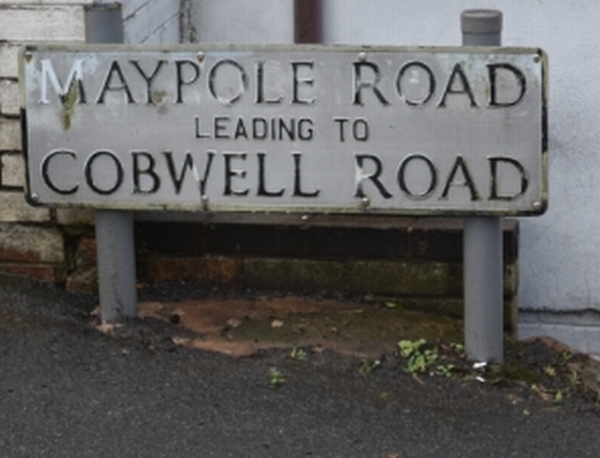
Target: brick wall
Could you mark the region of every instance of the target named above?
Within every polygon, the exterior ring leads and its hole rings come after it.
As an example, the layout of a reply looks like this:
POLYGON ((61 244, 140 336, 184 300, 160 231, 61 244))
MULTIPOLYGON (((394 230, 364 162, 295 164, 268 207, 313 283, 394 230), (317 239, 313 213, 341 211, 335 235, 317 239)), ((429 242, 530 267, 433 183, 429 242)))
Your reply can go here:
POLYGON ((0 213, 0 271, 24 274, 57 283, 64 282, 70 269, 67 257, 64 230, 56 223, 56 213, 49 209, 29 207, 24 198, 25 175, 23 157, 21 153, 21 135, 19 115, 18 66, 18 49, 24 43, 46 40, 61 41, 84 41, 84 2, 68 0, 24 1, 10 1, 0 0, 0 213))
MULTIPOLYGON (((95 245, 93 235, 93 211, 55 210, 30 207, 24 199, 25 176, 24 162, 21 150, 21 133, 19 117, 18 52, 22 44, 41 41, 80 42, 85 41, 85 6, 92 4, 93 0, 0 0, 0 271, 27 275, 58 284, 66 285, 69 289, 94 289, 96 279, 95 245)), ((126 0, 122 2, 125 42, 132 43, 178 42, 179 37, 179 0, 126 0)))

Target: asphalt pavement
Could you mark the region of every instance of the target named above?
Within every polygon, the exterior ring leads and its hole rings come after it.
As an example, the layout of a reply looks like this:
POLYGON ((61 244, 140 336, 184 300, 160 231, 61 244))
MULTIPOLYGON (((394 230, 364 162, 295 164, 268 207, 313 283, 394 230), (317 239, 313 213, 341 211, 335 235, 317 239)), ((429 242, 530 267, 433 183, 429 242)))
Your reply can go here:
POLYGON ((472 457, 600 457, 600 416, 593 402, 551 403, 527 391, 450 377, 412 377, 390 359, 375 370, 365 370, 364 360, 330 351, 308 352, 301 358, 290 358, 289 350, 264 350, 244 359, 176 346, 170 336, 170 325, 156 320, 136 320, 124 326, 129 330, 113 336, 98 331, 90 314, 97 301, 93 296, 76 295, 16 277, 0 276, 0 457, 283 457, 379 457, 383 458, 472 457))

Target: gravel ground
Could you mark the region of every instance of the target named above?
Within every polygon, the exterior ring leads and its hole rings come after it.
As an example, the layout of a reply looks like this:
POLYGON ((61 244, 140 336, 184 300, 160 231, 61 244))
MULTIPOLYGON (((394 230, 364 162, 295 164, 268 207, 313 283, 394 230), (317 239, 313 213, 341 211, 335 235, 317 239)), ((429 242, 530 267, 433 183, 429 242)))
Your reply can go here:
POLYGON ((461 358, 460 349, 441 341, 421 346, 419 352, 437 351, 437 361, 422 372, 408 373, 408 359, 391 352, 373 360, 314 347, 298 345, 292 358, 289 349, 262 349, 243 359, 174 345, 174 325, 154 319, 137 319, 107 334, 96 330, 97 320, 90 315, 96 301, 95 297, 74 295, 20 278, 0 276, 0 456, 5 457, 286 457, 380 457, 384 458, 435 457, 600 457, 600 417, 593 390, 583 382, 583 369, 594 365, 586 359, 540 342, 507 345, 507 365, 475 370, 461 358), (454 365, 449 377, 438 366, 454 365), (574 363, 580 370, 573 379, 574 363))

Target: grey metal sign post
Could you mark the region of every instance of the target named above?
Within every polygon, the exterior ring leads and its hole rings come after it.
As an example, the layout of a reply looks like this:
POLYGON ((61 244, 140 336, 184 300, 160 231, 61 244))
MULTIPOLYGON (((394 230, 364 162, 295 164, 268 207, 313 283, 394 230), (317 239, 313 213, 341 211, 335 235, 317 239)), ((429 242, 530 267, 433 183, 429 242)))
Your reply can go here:
MULTIPOLYGON (((98 279, 99 287, 100 315, 103 321, 116 322, 123 318, 137 316, 137 302, 133 213, 124 211, 104 210, 97 210, 95 214, 95 226, 97 246, 98 279)), ((85 8, 86 43, 123 43, 123 31, 121 9, 121 5, 116 3, 103 5, 92 5, 85 8)))
MULTIPOLYGON (((484 362, 503 362, 503 276, 502 221, 500 217, 486 216, 468 217, 464 220, 463 249, 464 301, 464 328, 465 350, 469 359, 484 362)), ((466 10, 461 15, 461 26, 464 46, 501 46, 502 12, 494 10, 466 10)))

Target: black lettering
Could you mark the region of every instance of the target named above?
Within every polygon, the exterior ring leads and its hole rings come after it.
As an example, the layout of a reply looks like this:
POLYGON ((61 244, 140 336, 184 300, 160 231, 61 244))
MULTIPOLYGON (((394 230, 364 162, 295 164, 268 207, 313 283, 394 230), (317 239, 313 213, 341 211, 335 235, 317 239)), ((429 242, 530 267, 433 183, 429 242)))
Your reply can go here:
POLYGON ((48 95, 48 83, 50 83, 63 105, 86 104, 86 95, 83 83, 83 67, 84 59, 78 59, 74 60, 67 78, 65 85, 62 84, 60 78, 56 75, 51 59, 40 59, 41 68, 40 95, 39 104, 49 104, 48 95))
POLYGON ((266 62, 262 61, 257 62, 256 73, 257 85, 256 92, 256 98, 255 103, 260 104, 266 103, 267 104, 281 104, 283 99, 281 95, 274 99, 265 99, 264 92, 264 66, 266 62))
POLYGON ((223 123, 229 123, 231 119, 227 116, 215 116, 213 120, 214 126, 214 137, 217 139, 228 139, 231 137, 227 131, 228 126, 223 123))
POLYGON ((265 161, 266 154, 261 152, 257 153, 259 170, 258 179, 258 189, 257 194, 258 196, 273 197, 281 197, 284 193, 285 189, 283 188, 277 191, 269 191, 266 189, 265 168, 266 170, 265 161))
POLYGON ((490 190, 490 196, 489 200, 494 200, 511 201, 524 194, 528 187, 529 181, 529 177, 523 165, 515 159, 508 157, 488 157, 491 175, 490 190), (499 171, 498 166, 501 163, 513 166, 519 174, 521 178, 521 184, 520 189, 510 194, 507 193, 503 194, 499 194, 498 187, 498 175, 499 171))
POLYGON ((489 105, 492 107, 508 107, 516 105, 521 101, 525 94, 526 90, 526 80, 524 74, 519 69, 508 63, 500 63, 496 64, 487 64, 490 84, 490 98, 489 105), (510 72, 513 74, 515 80, 519 86, 519 95, 512 100, 498 101, 497 71, 501 69, 510 72))
POLYGON ((194 61, 190 60, 175 60, 176 70, 176 78, 177 82, 176 97, 176 104, 183 103, 182 92, 182 87, 185 86, 190 85, 197 81, 200 75, 200 69, 198 65, 194 61), (193 70, 193 74, 190 78, 184 79, 184 71, 183 69, 184 65, 190 66, 193 70))
POLYGON ((424 200, 431 196, 437 185, 438 177, 436 168, 432 161, 427 156, 420 154, 413 154, 406 157, 401 163, 398 170, 397 177, 400 189, 406 196, 413 200, 424 200), (406 170, 410 162, 415 160, 418 160, 424 162, 428 169, 430 174, 430 178, 429 185, 425 191, 420 193, 415 193, 409 189, 406 180, 406 170))
POLYGON ((353 62, 354 71, 353 80, 354 86, 353 105, 357 105, 364 106, 362 95, 362 89, 371 89, 382 105, 386 106, 390 105, 383 95, 377 87, 381 79, 381 74, 379 68, 376 64, 369 62, 353 62), (370 81, 363 81, 362 68, 369 68, 373 74, 373 79, 370 81))
POLYGON ((243 67, 235 61, 230 59, 226 59, 218 62, 210 69, 208 77, 208 84, 209 90, 214 99, 224 105, 234 105, 244 95, 248 87, 248 77, 243 67), (217 70, 218 70, 225 65, 231 66, 238 71, 239 84, 236 93, 231 95, 224 96, 217 91, 217 70))
POLYGON ((279 118, 278 127, 278 139, 283 141, 283 133, 287 134, 287 139, 291 141, 295 141, 296 137, 295 130, 296 132, 295 125, 295 119, 289 119, 289 126, 286 122, 284 118, 279 118))
POLYGON ((246 160, 246 153, 236 152, 224 152, 223 154, 225 165, 225 179, 224 196, 245 196, 249 193, 249 189, 237 190, 239 189, 233 189, 232 182, 233 177, 246 178, 246 171, 239 169, 232 169, 232 165, 231 163, 233 159, 237 159, 246 160))
POLYGON ((152 89, 152 85, 162 66, 167 63, 165 60, 159 60, 151 75, 147 75, 140 66, 138 61, 132 60, 129 62, 135 67, 142 77, 146 83, 146 103, 154 105, 155 103, 153 98, 152 89))
POLYGON ((255 140, 265 140, 268 135, 268 123, 266 119, 258 117, 252 119, 252 138, 255 140))
POLYGON ((133 165, 133 181, 134 185, 133 194, 154 194, 160 188, 161 182, 160 178, 154 170, 155 168, 156 162, 153 156, 146 151, 132 151, 133 165), (151 181, 150 187, 146 189, 142 189, 140 176, 147 176, 151 181), (146 168, 142 170, 140 163, 141 158, 146 159, 146 168))
POLYGON ((318 189, 311 191, 303 191, 301 181, 301 160, 302 154, 298 152, 292 153, 294 164, 294 186, 293 197, 317 197, 321 191, 318 189))
POLYGON ((407 104, 411 106, 421 106, 426 104, 430 100, 434 93, 436 88, 436 82, 434 74, 428 66, 421 62, 417 61, 412 61, 403 65, 399 71, 396 83, 397 92, 401 100, 402 100, 407 104), (421 99, 410 99, 405 95, 405 91, 403 91, 402 84, 403 78, 405 74, 410 68, 411 72, 411 75, 408 80, 409 83, 419 84, 419 69, 424 70, 429 80, 428 91, 421 99))
POLYGON ((444 189, 440 197, 440 200, 444 200, 448 198, 448 194, 451 186, 464 186, 468 188, 471 194, 471 201, 480 200, 479 194, 476 187, 469 170, 462 156, 458 155, 446 182, 444 189), (459 170, 463 173, 464 181, 461 183, 454 183, 454 180, 459 170))
POLYGON ((467 78, 459 62, 455 65, 449 78, 441 100, 438 107, 446 107, 446 99, 449 94, 456 95, 465 94, 469 97, 471 107, 476 107, 478 106, 467 78), (461 88, 455 88, 455 81, 456 77, 460 80, 461 88))
POLYGON ((293 89, 292 104, 315 104, 315 98, 300 98, 299 93, 301 85, 308 86, 312 87, 314 83, 314 78, 308 77, 300 78, 298 75, 299 69, 303 67, 312 70, 314 66, 314 62, 291 62, 293 78, 293 89))
MULTIPOLYGON (((119 159, 115 153, 109 150, 98 150, 92 153, 86 162, 84 169, 84 173, 87 185, 96 193, 102 195, 110 195, 117 191, 123 183, 124 176, 123 167, 119 159), (94 163, 101 157, 106 157, 111 159, 115 165, 115 173, 116 175, 114 184, 112 186, 105 189, 100 188, 96 183, 94 179, 93 168, 94 163)), ((106 173, 101 174, 106 176, 106 173)))
POLYGON ((313 124, 313 120, 310 118, 301 118, 298 122, 298 136, 300 140, 307 141, 312 140, 314 133, 313 124))
POLYGON ((201 132, 201 119, 199 116, 195 116, 195 134, 196 138, 210 138, 210 134, 205 132, 201 132))
POLYGON ((363 188, 363 182, 366 180, 370 180, 375 186, 382 196, 387 199, 393 197, 386 189, 379 179, 383 169, 382 163, 378 157, 374 155, 362 154, 355 154, 356 168, 356 172, 355 197, 366 197, 363 188), (368 160, 375 164, 375 171, 371 173, 364 171, 364 164, 365 160, 368 160))
POLYGON ((101 91, 96 102, 98 104, 104 104, 104 98, 107 91, 123 91, 125 92, 128 104, 135 104, 135 100, 133 98, 126 80, 120 66, 116 60, 112 62, 112 63, 108 72, 101 91), (117 84, 113 86, 113 78, 115 75, 118 79, 117 84))
POLYGON ((207 159, 202 178, 200 175, 190 153, 186 152, 184 161, 179 173, 177 172, 172 152, 170 151, 163 152, 167 163, 167 167, 177 195, 180 194, 185 177, 188 170, 191 170, 194 175, 194 179, 198 182, 201 195, 205 195, 205 189, 210 172, 214 156, 214 152, 210 151, 207 152, 207 159))
POLYGON ((349 118, 333 118, 334 122, 338 123, 339 127, 339 141, 341 142, 345 142, 345 125, 349 122, 349 118))
POLYGON ((239 117, 236 126, 233 139, 234 138, 235 139, 241 138, 248 139, 248 136, 246 128, 242 117, 239 117))
POLYGON ((369 126, 367 121, 363 118, 358 118, 353 121, 352 126, 352 131, 354 139, 358 141, 367 141, 369 137, 369 126))
POLYGON ((66 189, 62 189, 55 185, 52 181, 49 173, 50 161, 56 157, 62 155, 69 157, 75 160, 77 159, 74 151, 68 150, 54 150, 44 158, 41 164, 41 170, 42 178, 45 184, 51 189, 55 192, 62 195, 71 195, 77 192, 79 188, 79 183, 77 183, 70 188, 66 189))

